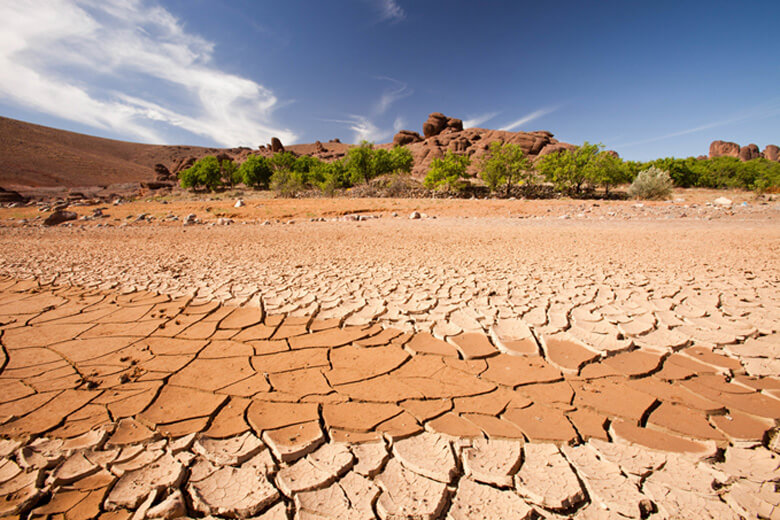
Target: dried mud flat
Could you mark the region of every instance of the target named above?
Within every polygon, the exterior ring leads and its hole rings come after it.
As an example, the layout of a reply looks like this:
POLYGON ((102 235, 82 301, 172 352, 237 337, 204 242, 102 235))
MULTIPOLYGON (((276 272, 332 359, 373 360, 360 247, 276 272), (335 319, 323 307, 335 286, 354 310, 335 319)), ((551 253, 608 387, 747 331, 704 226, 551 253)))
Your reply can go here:
POLYGON ((0 510, 4 516, 115 519, 199 516, 318 519, 369 518, 774 518, 780 516, 777 423, 780 418, 780 301, 778 286, 780 238, 775 209, 750 219, 722 218, 715 221, 533 221, 504 218, 374 219, 367 221, 299 223, 291 226, 167 226, 140 224, 121 228, 77 229, 5 228, 0 234, 0 342, 3 356, 0 377, 0 510))

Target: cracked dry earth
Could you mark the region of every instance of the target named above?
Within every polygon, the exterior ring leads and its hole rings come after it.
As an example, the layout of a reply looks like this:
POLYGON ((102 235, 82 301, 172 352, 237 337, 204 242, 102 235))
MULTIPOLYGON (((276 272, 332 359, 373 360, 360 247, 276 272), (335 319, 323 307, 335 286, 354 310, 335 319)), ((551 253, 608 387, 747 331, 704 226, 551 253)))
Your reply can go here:
POLYGON ((0 342, 2 350, 0 385, 0 513, 5 516, 70 520, 204 517, 283 519, 780 518, 780 440, 776 436, 780 410, 780 309, 777 287, 779 230, 771 222, 701 224, 517 225, 508 221, 441 219, 435 222, 317 223, 271 230, 257 226, 223 229, 126 228, 122 230, 10 230, 0 237, 0 342))

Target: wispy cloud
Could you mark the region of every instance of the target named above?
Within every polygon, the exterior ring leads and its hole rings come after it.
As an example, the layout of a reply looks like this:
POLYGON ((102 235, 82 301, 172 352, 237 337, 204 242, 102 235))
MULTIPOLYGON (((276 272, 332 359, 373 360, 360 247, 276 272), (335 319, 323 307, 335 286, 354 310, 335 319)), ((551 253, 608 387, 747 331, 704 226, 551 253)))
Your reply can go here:
POLYGON ((553 107, 543 108, 526 115, 519 119, 499 129, 506 131, 511 131, 516 129, 525 124, 549 114, 556 111, 561 107, 555 106, 553 107))
POLYGON ((348 115, 346 119, 322 119, 322 121, 330 122, 348 125, 350 129, 354 132, 354 142, 358 143, 363 140, 373 142, 379 142, 388 139, 392 134, 392 130, 385 130, 378 128, 368 117, 357 115, 348 115))
POLYGON ((398 23, 406 18, 405 10, 394 0, 375 0, 380 13, 380 21, 387 21, 391 23, 398 23))
POLYGON ((658 136, 631 142, 616 144, 611 146, 624 148, 644 144, 650 143, 685 135, 696 133, 702 131, 748 120, 763 119, 780 115, 780 105, 771 106, 763 105, 749 109, 730 118, 720 120, 694 127, 658 136))
POLYGON ((501 113, 497 111, 495 112, 490 112, 475 116, 475 117, 468 118, 463 121, 464 128, 471 128, 478 127, 482 124, 492 119, 501 113))
POLYGON ((384 76, 380 76, 375 79, 391 82, 393 86, 383 92, 379 100, 374 108, 374 115, 382 115, 389 109, 392 104, 401 99, 409 96, 413 94, 413 90, 409 88, 407 84, 398 80, 384 76))
POLYGON ((294 142, 296 134, 273 124, 272 113, 280 104, 273 92, 255 81, 220 70, 213 62, 214 43, 187 31, 181 21, 153 0, 41 0, 36 2, 0 2, 0 19, 5 21, 0 41, 0 100, 30 109, 144 141, 165 142, 166 130, 177 127, 227 146, 244 145, 256 146, 276 135, 286 142, 294 142))

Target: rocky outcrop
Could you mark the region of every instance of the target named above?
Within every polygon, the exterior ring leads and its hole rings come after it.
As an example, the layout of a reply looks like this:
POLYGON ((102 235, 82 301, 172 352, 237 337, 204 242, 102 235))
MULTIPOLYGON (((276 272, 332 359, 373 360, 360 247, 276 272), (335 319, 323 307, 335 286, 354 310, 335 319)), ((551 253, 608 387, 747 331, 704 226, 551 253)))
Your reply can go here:
POLYGON ((764 158, 771 161, 780 161, 780 148, 775 145, 767 145, 762 153, 758 146, 752 143, 741 147, 739 144, 732 142, 717 140, 711 143, 709 151, 709 158, 724 157, 733 157, 738 158, 742 161, 747 161, 759 158, 764 158))
POLYGON ((27 201, 27 199, 15 191, 9 191, 4 189, 0 186, 0 203, 23 203, 27 201))
POLYGON ((758 158, 762 156, 757 145, 755 144, 750 144, 740 148, 739 157, 741 161, 747 161, 758 158))
POLYGON ((281 142, 277 137, 273 137, 271 140, 270 146, 269 147, 273 153, 277 153, 285 151, 284 147, 281 142))
POLYGON ((414 131, 402 130, 395 135, 393 145, 405 146, 412 154, 414 159, 413 175, 424 175, 428 170, 433 159, 443 157, 448 151, 461 155, 469 155, 473 161, 469 173, 476 173, 480 161, 488 152, 491 143, 497 141, 515 144, 521 147, 524 153, 533 160, 541 156, 558 151, 577 148, 572 144, 558 142, 550 131, 514 132, 476 128, 463 129, 463 121, 437 112, 430 115, 423 125, 423 136, 414 131))
POLYGON ((419 142, 423 140, 419 133, 407 130, 402 130, 395 134, 393 141, 394 146, 402 146, 413 143, 419 142))
POLYGON ((780 147, 773 145, 767 145, 764 150, 763 154, 764 158, 771 161, 780 162, 780 147))
POLYGON ((441 113, 435 112, 437 113, 431 113, 426 121, 423 125, 423 133, 426 138, 437 136, 446 130, 454 132, 458 132, 463 130, 463 125, 462 120, 454 118, 449 118, 441 113))

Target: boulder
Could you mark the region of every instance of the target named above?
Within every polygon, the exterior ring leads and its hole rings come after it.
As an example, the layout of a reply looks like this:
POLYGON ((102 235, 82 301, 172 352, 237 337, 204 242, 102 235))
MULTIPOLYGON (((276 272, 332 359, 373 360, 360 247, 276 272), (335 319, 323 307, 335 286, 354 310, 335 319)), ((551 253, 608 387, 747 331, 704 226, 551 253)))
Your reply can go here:
POLYGON ((396 146, 401 146, 422 141, 422 138, 419 133, 407 130, 401 130, 394 136, 393 143, 396 146))
POLYGON ((318 153, 322 153, 327 151, 326 150, 322 143, 318 140, 314 143, 315 147, 315 151, 318 153))
POLYGON ((162 181, 158 180, 159 181, 143 181, 140 183, 141 187, 147 189, 152 190, 156 190, 169 188, 173 187, 174 183, 166 181, 162 181))
POLYGON ((739 155, 740 160, 747 161, 761 157, 761 155, 758 146, 755 144, 750 144, 740 148, 739 155))
POLYGON ((453 118, 449 118, 446 127, 458 132, 463 130, 463 123, 461 119, 453 118))
POLYGON ((154 170, 156 175, 156 181, 163 181, 172 180, 173 176, 168 168, 163 164, 159 163, 154 166, 154 170))
POLYGON ((272 152, 275 153, 284 152, 284 147, 281 142, 279 138, 275 137, 274 136, 271 140, 270 146, 269 146, 272 152))
POLYGON ((559 142, 549 144, 542 148, 538 154, 538 157, 542 157, 551 153, 557 153, 561 152, 565 150, 572 150, 576 149, 576 146, 568 143, 563 143, 559 142))
POLYGON ((10 203, 19 202, 23 203, 28 200, 17 192, 6 190, 0 187, 0 203, 10 203))
POLYGON ((780 148, 775 145, 767 145, 764 150, 763 155, 764 158, 770 161, 774 161, 776 162, 780 161, 780 148))
POLYGON ((712 158, 727 156, 732 157, 739 157, 740 151, 740 147, 737 143, 718 140, 711 142, 709 153, 709 157, 712 158))
POLYGON ((76 220, 78 216, 75 212, 60 210, 52 212, 44 221, 43 224, 46 226, 54 226, 64 222, 72 220, 76 220))
POLYGON ((426 121, 423 125, 423 133, 426 139, 427 138, 435 136, 441 133, 447 126, 448 122, 448 118, 441 113, 431 113, 426 121))

